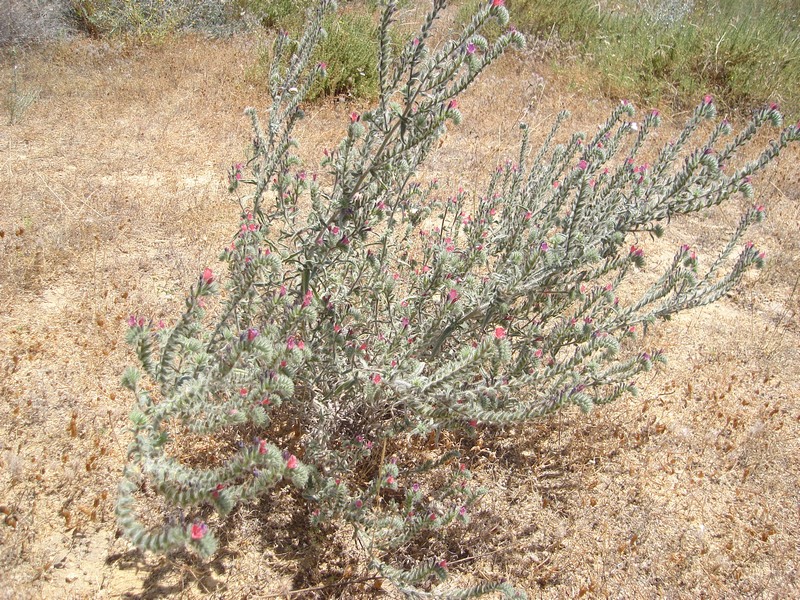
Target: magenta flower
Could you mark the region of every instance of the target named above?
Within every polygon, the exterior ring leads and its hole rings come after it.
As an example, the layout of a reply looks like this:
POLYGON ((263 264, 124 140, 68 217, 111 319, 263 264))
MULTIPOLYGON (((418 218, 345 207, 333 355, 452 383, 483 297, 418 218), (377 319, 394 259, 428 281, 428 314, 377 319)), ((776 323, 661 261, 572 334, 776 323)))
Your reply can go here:
POLYGON ((206 524, 202 522, 197 522, 192 525, 191 530, 191 538, 194 540, 200 540, 207 534, 208 528, 206 524))
POLYGON ((252 342, 259 334, 259 330, 256 328, 249 328, 247 331, 247 338, 248 342, 252 342))
POLYGON ((548 251, 549 247, 547 243, 547 242, 542 241, 540 245, 540 250, 545 253, 548 251))
POLYGON ((587 161, 585 160, 581 160, 578 164, 578 169, 585 170, 587 169, 588 165, 587 161))
POLYGON ((474 54, 476 48, 475 44, 470 42, 467 46, 466 49, 467 54, 470 55, 474 54))

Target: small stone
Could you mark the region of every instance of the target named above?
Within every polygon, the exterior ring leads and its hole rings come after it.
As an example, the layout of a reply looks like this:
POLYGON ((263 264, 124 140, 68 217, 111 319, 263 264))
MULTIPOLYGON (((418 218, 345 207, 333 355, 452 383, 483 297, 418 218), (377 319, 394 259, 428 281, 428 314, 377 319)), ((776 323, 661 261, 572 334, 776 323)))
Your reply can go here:
POLYGON ((65 581, 68 583, 72 583, 76 581, 78 579, 78 575, 76 574, 70 574, 65 577, 65 581))

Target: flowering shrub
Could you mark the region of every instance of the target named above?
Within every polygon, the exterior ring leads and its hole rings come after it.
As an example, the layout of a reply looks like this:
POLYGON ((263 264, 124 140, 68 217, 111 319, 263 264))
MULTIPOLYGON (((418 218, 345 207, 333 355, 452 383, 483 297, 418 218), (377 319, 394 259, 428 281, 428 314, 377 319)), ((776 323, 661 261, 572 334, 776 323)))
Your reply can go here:
MULTIPOLYGON (((749 208, 717 258, 704 270, 690 247, 680 246, 663 274, 644 292, 631 285, 646 257, 630 237, 646 232, 658 235, 671 218, 717 205, 736 194, 752 195, 751 177, 800 135, 798 126, 788 127, 754 160, 730 169, 732 158, 765 123, 779 126, 782 118, 774 105, 757 112, 751 124, 725 146, 719 142, 732 128, 722 120, 695 149, 688 142, 704 120, 716 116, 710 96, 695 109, 679 137, 659 151, 651 165, 636 158, 660 118, 654 111, 635 123, 633 106, 623 101, 592 137, 574 134, 566 144, 550 148, 566 115, 561 114, 541 148, 532 155, 524 125, 519 159, 496 169, 475 202, 463 189, 448 197, 414 175, 450 122, 460 122, 457 98, 510 44, 523 45, 524 38, 512 29, 490 44, 478 32, 492 18, 504 26, 509 18, 501 0, 486 1, 459 37, 432 51, 428 38, 446 0, 436 0, 417 37, 395 50, 389 34, 396 3, 388 1, 380 23, 379 99, 374 109, 350 115, 346 136, 335 150, 325 152, 322 176, 306 173, 293 153, 292 129, 303 115, 300 103, 327 65, 308 66, 330 0, 322 0, 301 40, 277 36, 270 78, 272 105, 265 123, 249 108, 254 134, 250 155, 229 172, 230 189, 238 193, 244 212, 235 238, 222 254, 228 272, 223 276, 206 267, 189 291, 184 312, 173 326, 161 328, 144 318, 132 317, 128 336, 142 367, 127 370, 122 381, 137 398, 129 463, 125 469, 117 509, 120 529, 138 547, 156 552, 187 546, 209 556, 216 548, 211 526, 238 504, 290 484, 310 504, 310 524, 346 523, 353 527, 371 569, 411 596, 448 571, 444 556, 413 564, 398 559, 398 550, 469 519, 470 508, 480 495, 454 450, 423 460, 407 449, 430 435, 468 436, 477 428, 528 421, 573 404, 586 411, 635 391, 636 376, 664 358, 659 352, 640 349, 641 333, 654 321, 717 300, 764 258, 757 248, 742 241, 749 227, 763 218, 763 206, 749 208), (145 484, 172 508, 164 524, 149 528, 138 518, 134 505, 145 484), (180 460, 174 441, 210 440, 218 446, 219 461, 213 466, 195 466, 180 460)), ((517 594, 507 583, 487 583, 457 593, 462 598, 490 591, 517 594)))

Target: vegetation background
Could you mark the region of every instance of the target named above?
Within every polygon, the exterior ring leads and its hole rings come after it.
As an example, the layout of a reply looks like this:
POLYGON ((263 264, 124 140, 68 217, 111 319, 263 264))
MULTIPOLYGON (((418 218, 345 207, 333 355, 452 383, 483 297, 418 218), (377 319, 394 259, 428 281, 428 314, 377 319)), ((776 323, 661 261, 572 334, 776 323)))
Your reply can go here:
MULTIPOLYGON (((172 319, 191 280, 228 243, 240 209, 227 193, 226 169, 241 155, 250 133, 242 108, 264 104, 263 72, 273 29, 299 27, 304 3, 285 0, 0 0, 0 86, 6 110, 0 132, 0 439, 0 597, 241 596, 366 597, 380 594, 359 570, 359 550, 345 534, 323 539, 277 496, 232 514, 224 550, 208 565, 191 556, 143 557, 117 536, 112 507, 127 446, 126 418, 132 401, 118 386, 120 373, 134 359, 122 341, 129 313, 172 319)), ((489 492, 469 527, 443 542, 455 580, 508 578, 535 596, 797 596, 800 591, 797 541, 800 537, 800 406, 797 402, 800 251, 798 150, 793 148, 756 183, 757 197, 769 210, 758 244, 767 250, 767 267, 719 304, 681 316, 653 334, 673 361, 648 381, 641 396, 584 416, 566 413, 517 431, 491 431, 477 437, 464 460, 489 492)), ((507 0, 514 24, 530 35, 529 50, 508 56, 460 101, 465 123, 452 130, 423 176, 468 189, 516 148, 516 120, 529 122, 534 140, 543 138, 559 109, 573 111, 572 129, 591 130, 623 96, 665 114, 664 140, 680 128, 688 106, 710 92, 736 125, 752 106, 778 101, 793 121, 800 113, 798 2, 657 3, 507 0)), ((321 88, 298 132, 303 158, 311 169, 340 137, 350 112, 365 107, 374 93, 372 2, 345 2, 320 57, 332 66, 329 87, 321 88)), ((688 242, 701 250, 734 222, 738 213, 715 209, 681 223, 662 241, 642 240, 654 270, 671 258, 673 247, 688 242)), ((397 36, 421 21, 426 5, 408 2, 402 10, 397 36)), ((463 3, 454 3, 441 35, 465 17, 463 3)))

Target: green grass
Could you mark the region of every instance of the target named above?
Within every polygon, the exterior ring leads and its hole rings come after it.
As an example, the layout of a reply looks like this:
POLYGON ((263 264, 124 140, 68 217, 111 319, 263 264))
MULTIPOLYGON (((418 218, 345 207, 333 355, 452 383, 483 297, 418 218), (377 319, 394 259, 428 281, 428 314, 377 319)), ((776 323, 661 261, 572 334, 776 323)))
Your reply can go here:
MULTIPOLYGON (((372 99, 378 96, 377 58, 379 45, 378 34, 378 5, 372 1, 340 2, 341 10, 325 18, 323 26, 328 34, 315 51, 313 63, 323 62, 327 64, 327 76, 313 87, 307 99, 311 100, 326 96, 346 96, 355 98, 372 99)), ((305 19, 297 19, 298 14, 303 15, 303 11, 289 11, 276 18, 270 29, 287 29, 293 35, 299 35, 305 19)), ((271 45, 265 45, 259 54, 256 63, 250 71, 250 78, 254 80, 265 80, 271 59, 271 45)), ((398 46, 405 42, 401 36, 393 32, 394 45, 398 46)), ((309 0, 299 0, 306 4, 310 4, 309 0)), ((291 2, 291 0, 278 0, 278 2, 291 2)), ((251 3, 255 0, 246 0, 251 3)))
MULTIPOLYGON (((705 93, 711 93, 727 108, 745 110, 769 101, 779 102, 790 116, 800 113, 800 0, 729 0, 722 2, 698 0, 692 5, 687 0, 651 1, 648 6, 630 1, 614 13, 591 0, 508 0, 506 4, 514 24, 521 30, 541 38, 556 39, 578 51, 603 91, 611 96, 633 98, 645 103, 669 102, 678 107, 693 106, 705 93)), ((478 0, 469 0, 461 10, 464 15, 478 0)))

